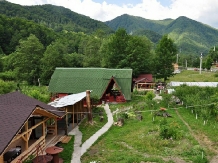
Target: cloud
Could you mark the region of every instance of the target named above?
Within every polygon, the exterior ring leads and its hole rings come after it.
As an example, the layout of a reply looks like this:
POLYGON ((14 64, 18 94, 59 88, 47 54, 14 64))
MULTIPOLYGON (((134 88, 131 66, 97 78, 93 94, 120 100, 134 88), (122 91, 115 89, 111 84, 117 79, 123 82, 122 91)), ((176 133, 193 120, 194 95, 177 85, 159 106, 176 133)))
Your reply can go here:
POLYGON ((175 19, 180 16, 185 16, 190 18, 212 26, 218 28, 218 1, 216 0, 171 0, 171 4, 169 6, 165 6, 161 5, 160 0, 143 0, 139 3, 134 5, 129 3, 130 4, 125 4, 121 6, 115 4, 111 4, 106 2, 107 0, 101 3, 97 3, 91 0, 21 0, 8 0, 14 3, 18 3, 22 5, 48 4, 51 4, 61 6, 68 8, 77 13, 85 15, 97 20, 104 21, 111 20, 118 16, 123 14, 127 14, 135 16, 139 16, 148 19, 161 20, 167 18, 171 18, 175 19))

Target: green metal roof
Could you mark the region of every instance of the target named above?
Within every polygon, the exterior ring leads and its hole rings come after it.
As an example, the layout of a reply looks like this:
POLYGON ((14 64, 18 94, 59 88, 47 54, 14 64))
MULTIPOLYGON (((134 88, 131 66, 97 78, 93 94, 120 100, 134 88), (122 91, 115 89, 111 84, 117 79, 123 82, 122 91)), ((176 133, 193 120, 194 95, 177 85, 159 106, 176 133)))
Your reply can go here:
POLYGON ((49 85, 49 91, 55 93, 78 93, 83 92, 87 90, 92 90, 92 96, 96 96, 99 98, 102 96, 107 87, 112 76, 116 79, 116 81, 120 88, 126 99, 127 100, 131 100, 131 95, 132 73, 132 69, 118 69, 96 68, 56 68, 51 78, 49 85))

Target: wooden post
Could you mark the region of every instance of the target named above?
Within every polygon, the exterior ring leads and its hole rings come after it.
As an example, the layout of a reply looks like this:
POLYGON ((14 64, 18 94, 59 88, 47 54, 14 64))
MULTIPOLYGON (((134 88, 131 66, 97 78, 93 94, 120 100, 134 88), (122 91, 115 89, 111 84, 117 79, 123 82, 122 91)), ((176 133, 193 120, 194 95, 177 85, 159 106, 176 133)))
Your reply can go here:
POLYGON ((66 122, 65 127, 65 135, 67 135, 68 131, 68 107, 65 107, 65 109, 66 113, 67 113, 65 118, 66 122))
POLYGON ((3 153, 1 156, 0 154, 0 163, 4 163, 3 157, 3 153))
POLYGON ((92 116, 91 105, 90 96, 90 92, 88 89, 86 92, 86 100, 88 111, 88 122, 92 124, 93 122, 92 116))
POLYGON ((42 125, 42 130, 43 128, 42 135, 45 136, 45 131, 46 127, 45 126, 45 122, 43 122, 42 125))
POLYGON ((55 134, 56 136, 58 132, 57 131, 57 118, 54 118, 55 122, 55 134))
POLYGON ((76 110, 77 122, 77 126, 78 124, 78 103, 76 103, 76 110))
POLYGON ((27 132, 28 130, 28 121, 26 121, 25 126, 25 132, 26 130, 25 139, 25 150, 27 150, 29 145, 28 146, 29 136, 27 136, 31 133, 27 132))

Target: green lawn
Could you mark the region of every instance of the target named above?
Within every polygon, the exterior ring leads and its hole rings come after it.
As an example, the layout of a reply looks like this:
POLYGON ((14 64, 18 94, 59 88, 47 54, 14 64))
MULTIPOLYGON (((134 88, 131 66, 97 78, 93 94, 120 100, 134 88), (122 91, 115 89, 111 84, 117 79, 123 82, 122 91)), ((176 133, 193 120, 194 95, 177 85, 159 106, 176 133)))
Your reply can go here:
POLYGON ((218 77, 217 73, 211 72, 202 71, 200 75, 200 72, 199 71, 184 70, 184 71, 180 72, 182 73, 176 74, 172 77, 171 76, 167 82, 173 81, 188 82, 218 82, 218 77))

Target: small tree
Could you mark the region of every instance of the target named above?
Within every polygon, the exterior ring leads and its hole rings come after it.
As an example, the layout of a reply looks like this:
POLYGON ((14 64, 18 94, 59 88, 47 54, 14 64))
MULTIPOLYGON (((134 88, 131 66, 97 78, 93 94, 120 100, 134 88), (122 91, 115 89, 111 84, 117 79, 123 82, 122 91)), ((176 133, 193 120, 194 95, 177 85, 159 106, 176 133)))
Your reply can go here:
POLYGON ((213 62, 212 58, 209 56, 208 56, 205 63, 205 68, 208 70, 210 70, 211 67, 213 62))

